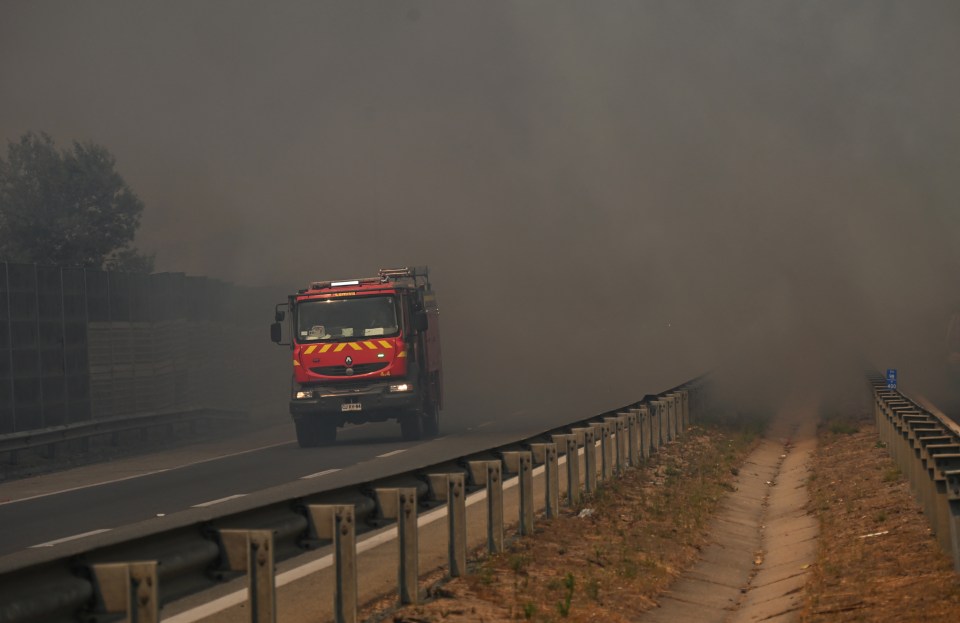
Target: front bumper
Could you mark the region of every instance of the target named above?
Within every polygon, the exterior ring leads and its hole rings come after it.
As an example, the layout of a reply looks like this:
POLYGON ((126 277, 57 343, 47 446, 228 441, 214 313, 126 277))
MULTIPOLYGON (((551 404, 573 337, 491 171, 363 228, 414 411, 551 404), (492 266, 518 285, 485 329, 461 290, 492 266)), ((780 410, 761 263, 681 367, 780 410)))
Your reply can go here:
POLYGON ((389 383, 381 386, 368 387, 361 390, 328 389, 321 386, 313 388, 314 397, 307 399, 294 399, 290 401, 290 412, 294 419, 321 417, 335 418, 343 422, 361 423, 371 421, 381 421, 397 417, 405 413, 416 411, 420 403, 419 391, 389 392, 389 383), (359 403, 360 409, 348 407, 346 411, 344 405, 354 405, 359 403))

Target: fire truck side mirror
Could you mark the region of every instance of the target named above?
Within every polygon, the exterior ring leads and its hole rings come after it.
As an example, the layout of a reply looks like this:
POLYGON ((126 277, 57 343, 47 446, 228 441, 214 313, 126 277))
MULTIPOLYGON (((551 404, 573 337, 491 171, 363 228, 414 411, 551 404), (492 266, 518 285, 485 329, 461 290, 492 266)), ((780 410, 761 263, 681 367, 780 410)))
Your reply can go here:
POLYGON ((270 331, 271 336, 271 340, 275 343, 279 344, 282 339, 282 326, 280 322, 276 322, 271 324, 270 331))
POLYGON ((280 310, 276 310, 275 313, 275 321, 279 323, 280 322, 282 322, 285 318, 285 312, 280 310))
POLYGON ((420 332, 426 331, 428 328, 428 319, 426 311, 420 311, 414 312, 413 321, 415 331, 420 332))

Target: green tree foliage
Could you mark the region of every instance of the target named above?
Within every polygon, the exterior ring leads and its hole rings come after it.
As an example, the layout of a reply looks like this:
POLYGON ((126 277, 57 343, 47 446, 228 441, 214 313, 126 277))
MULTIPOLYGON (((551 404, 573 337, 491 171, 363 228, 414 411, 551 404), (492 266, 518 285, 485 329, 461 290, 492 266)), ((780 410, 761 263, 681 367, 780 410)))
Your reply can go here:
POLYGON ((76 266, 138 272, 152 272, 154 257, 141 254, 131 246, 144 206, 115 169, 115 159, 104 147, 91 143, 74 142, 71 148, 58 151, 49 135, 29 132, 15 142, 9 142, 6 161, 0 157, 0 261, 76 266))

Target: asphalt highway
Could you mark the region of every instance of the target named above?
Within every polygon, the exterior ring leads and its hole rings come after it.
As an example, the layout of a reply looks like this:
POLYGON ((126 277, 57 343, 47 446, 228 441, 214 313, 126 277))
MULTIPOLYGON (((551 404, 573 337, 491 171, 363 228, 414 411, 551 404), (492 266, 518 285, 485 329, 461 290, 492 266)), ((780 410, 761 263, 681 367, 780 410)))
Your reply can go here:
POLYGON ((178 513, 196 508, 229 508, 231 502, 293 482, 308 480, 320 491, 366 481, 455 458, 508 443, 612 409, 644 397, 643 391, 629 391, 630 399, 609 397, 599 404, 596 397, 531 397, 538 407, 525 409, 513 402, 508 409, 478 404, 460 405, 443 416, 440 438, 415 442, 402 441, 396 423, 369 424, 341 429, 335 446, 302 449, 297 446, 291 421, 279 420, 271 435, 245 437, 208 451, 199 446, 192 457, 172 461, 162 453, 124 461, 135 465, 111 472, 107 464, 94 475, 46 475, 46 488, 30 490, 30 482, 0 483, 0 559, 15 553, 77 545, 123 526, 145 522, 161 524, 178 513))
POLYGON ((121 525, 157 519, 194 507, 213 506, 298 479, 310 480, 332 488, 348 478, 351 469, 377 461, 383 462, 385 470, 403 454, 434 450, 451 436, 469 434, 469 430, 445 431, 443 439, 414 442, 401 441, 397 425, 385 423, 342 429, 339 443, 329 447, 302 449, 297 446, 291 424, 286 439, 189 462, 153 470, 148 467, 142 473, 80 484, 66 483, 63 489, 11 499, 0 484, 0 557, 29 547, 52 547, 113 529, 121 525))

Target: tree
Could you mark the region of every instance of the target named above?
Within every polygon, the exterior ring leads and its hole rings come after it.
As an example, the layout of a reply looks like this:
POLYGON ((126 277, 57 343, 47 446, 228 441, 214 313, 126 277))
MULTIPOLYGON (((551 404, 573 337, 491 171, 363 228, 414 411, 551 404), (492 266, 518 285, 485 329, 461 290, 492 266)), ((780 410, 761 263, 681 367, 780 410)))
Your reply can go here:
POLYGON ((49 135, 29 132, 16 141, 8 143, 7 160, 0 159, 0 261, 112 269, 136 272, 152 272, 153 257, 139 253, 132 245, 144 206, 115 169, 115 159, 104 147, 91 143, 74 142, 71 148, 58 151, 49 135))

